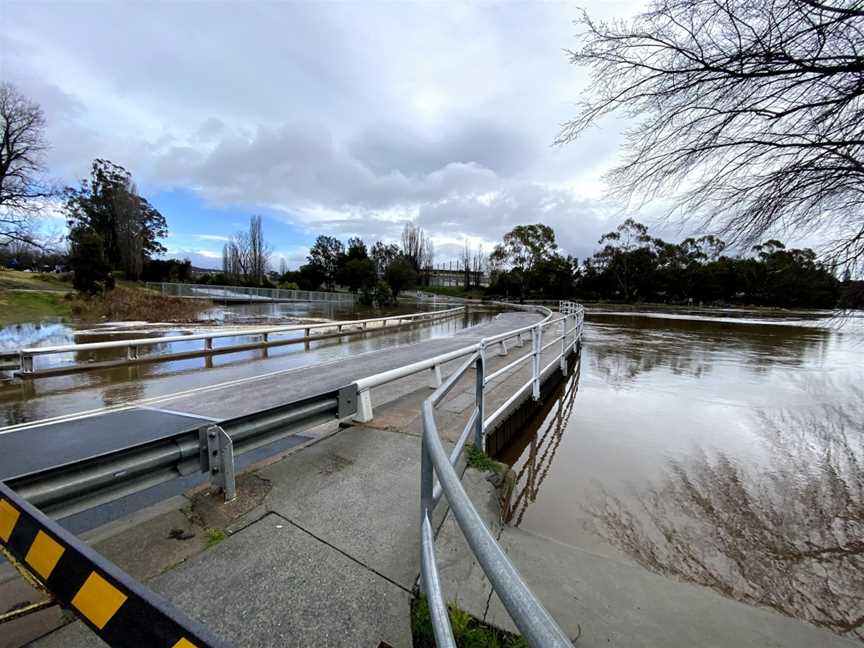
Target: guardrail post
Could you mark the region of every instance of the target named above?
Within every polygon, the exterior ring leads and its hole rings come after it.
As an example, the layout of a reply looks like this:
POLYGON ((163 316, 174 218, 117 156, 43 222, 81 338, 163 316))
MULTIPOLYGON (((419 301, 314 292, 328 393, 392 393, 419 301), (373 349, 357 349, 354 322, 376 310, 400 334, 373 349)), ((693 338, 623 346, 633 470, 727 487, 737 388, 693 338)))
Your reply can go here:
POLYGON ((563 376, 567 375, 568 371, 567 354, 566 356, 567 348, 567 336, 569 317, 565 315, 562 321, 561 355, 559 365, 563 376))
POLYGON ((205 349, 208 350, 212 350, 213 348, 213 338, 211 337, 207 337, 209 338, 205 338, 204 343, 205 341, 205 349))
POLYGON ((442 378, 441 369, 440 365, 437 364, 430 368, 432 375, 430 382, 430 388, 435 389, 441 386, 442 382, 442 378))
POLYGON ((506 356, 508 352, 505 340, 501 340, 499 343, 499 351, 498 355, 501 356, 506 356))
POLYGON ((199 445, 202 469, 210 475, 211 492, 224 492, 225 502, 233 500, 236 496, 236 486, 234 460, 233 443, 229 435, 218 425, 199 427, 199 445))
POLYGON ((362 423, 371 421, 373 418, 373 408, 371 398, 371 389, 366 389, 359 392, 358 393, 357 411, 353 419, 356 422, 360 422, 362 423))
POLYGON ((34 370, 34 357, 31 355, 22 353, 20 357, 20 364, 22 373, 32 373, 34 370))
POLYGON ((541 361, 540 357, 541 341, 541 334, 542 330, 540 324, 531 329, 532 335, 532 396, 535 401, 540 399, 540 367, 541 361))
POLYGON ((523 333, 520 332, 517 337, 516 347, 522 348, 524 345, 523 333))
POLYGON ((127 360, 136 360, 139 356, 139 349, 138 345, 131 345, 127 347, 127 360))
POLYGON ((475 365, 476 372, 475 395, 475 404, 478 414, 475 424, 474 444, 479 449, 485 451, 485 432, 484 428, 485 410, 485 345, 481 345, 475 365))

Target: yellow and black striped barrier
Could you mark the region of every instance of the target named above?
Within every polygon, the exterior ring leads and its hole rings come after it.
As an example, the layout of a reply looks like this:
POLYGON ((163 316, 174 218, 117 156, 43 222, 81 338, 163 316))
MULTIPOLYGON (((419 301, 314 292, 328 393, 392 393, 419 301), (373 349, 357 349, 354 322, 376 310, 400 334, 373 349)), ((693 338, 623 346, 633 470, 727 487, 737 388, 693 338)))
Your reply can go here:
POLYGON ((139 583, 17 495, 4 484, 0 482, 0 545, 49 591, 59 604, 72 611, 104 641, 111 646, 134 648, 150 647, 180 648, 229 647, 226 643, 169 603, 139 583))

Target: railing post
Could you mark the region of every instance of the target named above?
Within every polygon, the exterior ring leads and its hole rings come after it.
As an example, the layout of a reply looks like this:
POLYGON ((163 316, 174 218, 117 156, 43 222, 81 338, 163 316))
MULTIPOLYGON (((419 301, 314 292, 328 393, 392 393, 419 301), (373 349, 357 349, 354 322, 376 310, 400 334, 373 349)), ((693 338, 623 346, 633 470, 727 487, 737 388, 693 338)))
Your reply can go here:
POLYGON ((210 474, 211 492, 224 492, 225 502, 233 500, 236 496, 236 486, 233 447, 233 443, 229 435, 218 425, 199 427, 199 451, 202 461, 201 468, 210 474))
POLYGON ((475 365, 476 372, 475 395, 475 404, 478 414, 475 424, 474 444, 480 450, 485 451, 485 432, 484 428, 485 410, 485 345, 481 345, 475 365))
POLYGON ((22 353, 20 359, 20 363, 21 369, 23 373, 32 373, 34 370, 34 356, 27 354, 22 353))
POLYGON ((559 365, 563 376, 566 376, 568 372, 567 357, 566 353, 567 349, 567 331, 569 316, 565 315, 562 320, 561 356, 559 365))
POLYGON ((371 389, 364 389, 358 393, 357 411, 353 419, 356 422, 370 422, 373 418, 373 408, 371 398, 371 389))
POLYGON ((432 371, 432 376, 430 380, 430 388, 435 389, 441 386, 442 382, 442 378, 441 369, 440 365, 436 364, 430 368, 431 373, 432 371))
POLYGON ((541 337, 542 329, 540 324, 531 329, 532 333, 532 396, 535 401, 540 399, 540 367, 541 361, 540 357, 541 341, 541 337))
POLYGON ((139 356, 139 347, 136 345, 129 345, 127 348, 127 360, 136 360, 139 356))

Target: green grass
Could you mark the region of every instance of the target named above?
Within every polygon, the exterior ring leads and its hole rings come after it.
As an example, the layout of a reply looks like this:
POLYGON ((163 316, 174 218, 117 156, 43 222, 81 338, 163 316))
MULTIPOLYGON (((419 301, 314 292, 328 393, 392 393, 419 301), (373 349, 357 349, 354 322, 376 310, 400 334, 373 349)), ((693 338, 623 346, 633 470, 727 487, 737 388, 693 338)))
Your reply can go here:
POLYGON ((26 272, 16 270, 4 269, 0 269, 0 288, 8 288, 34 290, 72 291, 71 273, 61 273, 63 274, 26 272))
POLYGON ((220 543, 225 540, 226 536, 222 529, 214 528, 210 528, 206 530, 207 539, 206 544, 206 548, 210 548, 220 543))
POLYGON ((499 464, 489 457, 488 455, 473 444, 467 444, 466 448, 467 466, 483 471, 487 471, 498 472, 499 464))
MULTIPOLYGON (((454 602, 448 605, 451 628, 458 648, 527 648, 527 644, 522 637, 498 629, 483 623, 466 611, 462 610, 454 602)), ((435 644, 433 628, 427 598, 423 594, 412 602, 412 632, 414 640, 414 648, 433 648, 435 644)))
POLYGON ((0 327, 25 322, 36 322, 52 318, 68 318, 72 313, 72 301, 65 299, 64 293, 17 292, 12 290, 0 289, 0 327))
POLYGON ((421 291, 446 296, 470 299, 476 299, 480 300, 484 298, 485 294, 485 289, 479 288, 473 288, 467 291, 462 287, 434 287, 424 286, 419 288, 421 291))

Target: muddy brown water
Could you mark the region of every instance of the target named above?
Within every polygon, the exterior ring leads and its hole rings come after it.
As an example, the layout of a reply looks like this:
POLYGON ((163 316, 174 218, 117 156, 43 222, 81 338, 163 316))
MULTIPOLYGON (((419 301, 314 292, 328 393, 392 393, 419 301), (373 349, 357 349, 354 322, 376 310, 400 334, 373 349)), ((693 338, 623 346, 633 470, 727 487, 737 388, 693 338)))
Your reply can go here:
MULTIPOLYGON (((312 342, 308 349, 301 343, 215 356, 111 368, 38 379, 0 382, 0 426, 12 425, 160 396, 264 373, 331 361, 353 355, 452 334, 465 327, 480 323, 495 315, 494 310, 474 309, 459 316, 396 331, 385 332, 371 331, 365 334, 312 342)), ((220 319, 232 324, 272 324, 289 323, 299 318, 349 320, 432 310, 432 304, 406 303, 384 310, 348 305, 340 307, 329 304, 257 304, 233 306, 212 311, 220 319)), ((12 326, 0 329, 0 348, 14 349, 20 346, 44 346, 146 337, 160 337, 194 332, 192 326, 165 326, 153 332, 139 326, 100 332, 91 326, 43 322, 12 326)), ((38 357, 40 367, 125 358, 126 348, 38 357)), ((203 341, 197 340, 150 347, 153 354, 203 348, 203 341)), ((249 338, 227 337, 218 340, 216 346, 247 342, 249 338)))
POLYGON ((511 505, 511 524, 597 554, 639 564, 652 571, 708 587, 744 602, 767 607, 859 640, 864 638, 864 333, 862 312, 840 321, 820 315, 764 318, 752 313, 729 317, 593 312, 588 315, 579 375, 561 389, 543 417, 500 455, 519 475, 511 505))

